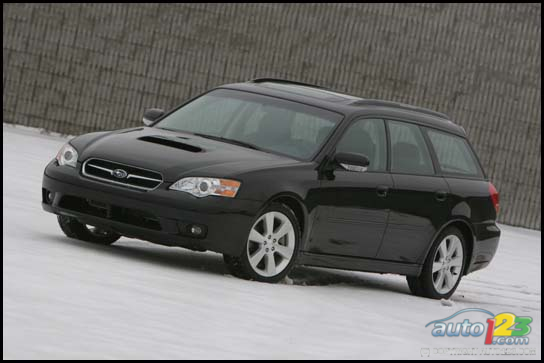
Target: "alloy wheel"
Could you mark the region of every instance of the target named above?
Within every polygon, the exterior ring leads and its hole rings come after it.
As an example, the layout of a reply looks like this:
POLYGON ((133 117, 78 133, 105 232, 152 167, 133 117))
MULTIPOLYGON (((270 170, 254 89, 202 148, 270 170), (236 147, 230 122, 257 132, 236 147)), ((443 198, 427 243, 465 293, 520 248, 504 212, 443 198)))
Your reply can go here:
POLYGON ((441 242, 435 254, 432 267, 432 278, 434 287, 437 292, 441 294, 448 294, 456 285, 461 276, 463 267, 464 259, 463 246, 460 239, 455 235, 447 235, 441 242))
POLYGON ((247 256, 251 267, 258 275, 265 277, 273 277, 281 273, 289 264, 293 257, 295 246, 295 230, 289 218, 281 212, 272 211, 262 215, 255 223, 252 228, 249 235, 247 245, 247 256))

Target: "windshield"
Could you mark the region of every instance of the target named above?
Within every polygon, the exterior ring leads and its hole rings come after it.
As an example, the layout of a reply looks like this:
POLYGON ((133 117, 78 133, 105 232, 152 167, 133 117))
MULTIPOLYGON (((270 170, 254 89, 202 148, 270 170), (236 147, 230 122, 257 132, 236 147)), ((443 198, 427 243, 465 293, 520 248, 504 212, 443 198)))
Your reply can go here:
POLYGON ((285 155, 300 159, 310 159, 318 150, 331 133, 335 126, 342 118, 340 114, 307 105, 271 97, 233 90, 217 89, 204 95, 185 105, 153 126, 172 130, 210 136, 227 142, 231 141, 254 148, 285 155))

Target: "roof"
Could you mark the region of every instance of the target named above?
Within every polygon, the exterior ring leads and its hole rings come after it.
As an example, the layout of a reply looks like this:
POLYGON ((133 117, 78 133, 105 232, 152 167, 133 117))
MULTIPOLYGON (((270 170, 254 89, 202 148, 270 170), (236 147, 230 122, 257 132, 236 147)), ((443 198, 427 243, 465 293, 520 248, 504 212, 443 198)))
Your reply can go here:
POLYGON ((334 91, 327 88, 316 85, 288 80, 271 78, 259 78, 243 83, 239 83, 221 86, 220 88, 231 88, 274 96, 288 99, 339 112, 346 115, 352 114, 366 110, 378 110, 381 112, 387 112, 393 115, 410 115, 418 122, 456 133, 456 134, 465 135, 464 129, 452 122, 450 118, 445 114, 428 109, 392 101, 362 98, 334 91))

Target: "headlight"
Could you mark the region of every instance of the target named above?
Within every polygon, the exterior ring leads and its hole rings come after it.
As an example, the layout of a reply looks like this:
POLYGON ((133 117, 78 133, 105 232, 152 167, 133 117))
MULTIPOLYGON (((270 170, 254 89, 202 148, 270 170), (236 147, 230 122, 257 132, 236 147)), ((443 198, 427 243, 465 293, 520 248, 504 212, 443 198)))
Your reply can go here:
POLYGON ((76 167, 78 156, 78 154, 75 148, 73 147, 68 143, 61 148, 56 157, 56 159, 59 165, 63 166, 64 165, 72 167, 76 167))
POLYGON ((233 180, 202 177, 187 177, 179 180, 171 185, 169 189, 186 192, 198 197, 205 197, 210 195, 234 198, 241 184, 240 182, 233 180))

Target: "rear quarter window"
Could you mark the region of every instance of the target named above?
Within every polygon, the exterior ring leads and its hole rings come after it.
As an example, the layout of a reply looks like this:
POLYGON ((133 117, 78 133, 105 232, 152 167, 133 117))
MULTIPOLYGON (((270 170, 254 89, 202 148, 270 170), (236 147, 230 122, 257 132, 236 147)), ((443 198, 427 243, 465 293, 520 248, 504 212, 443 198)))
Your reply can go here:
POLYGON ((443 174, 474 177, 483 177, 483 173, 476 158, 467 140, 461 137, 432 129, 427 129, 427 133, 437 157, 440 168, 443 174))

